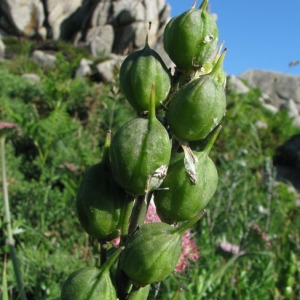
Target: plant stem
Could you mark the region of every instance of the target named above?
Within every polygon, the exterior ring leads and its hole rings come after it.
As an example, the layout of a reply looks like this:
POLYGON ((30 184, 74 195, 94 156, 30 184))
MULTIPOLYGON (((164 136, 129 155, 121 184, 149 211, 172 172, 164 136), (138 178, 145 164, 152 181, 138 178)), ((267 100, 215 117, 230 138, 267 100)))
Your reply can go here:
POLYGON ((4 136, 0 138, 0 144, 1 150, 0 148, 1 155, 2 173, 3 191, 4 199, 5 213, 7 225, 8 242, 10 254, 12 259, 14 271, 21 299, 26 300, 26 296, 23 285, 20 271, 18 263, 15 249, 14 244, 13 234, 12 232, 10 212, 9 206, 9 202, 7 184, 6 174, 5 153, 5 138, 4 136))
POLYGON ((134 203, 133 199, 128 199, 126 205, 122 220, 121 231, 121 237, 120 246, 121 246, 125 245, 128 235, 128 229, 130 221, 130 219, 133 207, 133 203, 134 203))
POLYGON ((6 173, 5 158, 5 137, 1 137, 1 152, 2 172, 2 177, 3 187, 4 201, 5 211, 7 226, 8 240, 8 244, 10 245, 14 245, 14 242, 12 233, 11 222, 9 206, 8 192, 7 185, 6 173))
POLYGON ((136 197, 134 205, 132 212, 131 219, 129 227, 129 236, 131 236, 139 226, 143 225, 146 215, 148 206, 153 192, 148 192, 144 195, 136 197))
MULTIPOLYGON (((123 223, 121 246, 123 243, 123 239, 129 236, 133 235, 137 228, 143 224, 145 219, 148 206, 153 192, 148 192, 144 195, 140 196, 136 196, 134 200, 133 209, 131 203, 130 208, 132 208, 130 219, 130 223, 128 229, 124 231, 125 223, 123 223)), ((120 300, 125 300, 131 284, 130 280, 123 270, 121 269, 119 260, 118 265, 116 278, 117 286, 117 293, 120 300)), ((126 217, 125 217, 123 222, 125 221, 126 217)), ((128 221, 127 225, 128 227, 128 221)), ((128 209, 129 211, 129 206, 128 209)), ((128 218, 128 213, 127 216, 128 218)))

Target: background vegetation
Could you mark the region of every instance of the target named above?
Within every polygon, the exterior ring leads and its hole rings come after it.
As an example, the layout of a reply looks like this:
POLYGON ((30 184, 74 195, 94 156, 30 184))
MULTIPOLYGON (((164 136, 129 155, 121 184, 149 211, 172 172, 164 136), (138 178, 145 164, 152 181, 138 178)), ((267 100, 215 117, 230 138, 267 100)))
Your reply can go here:
MULTIPOLYGON (((77 189, 85 169, 100 160, 106 131, 110 128, 114 133, 124 122, 136 116, 119 90, 118 83, 104 84, 94 81, 95 76, 84 79, 74 77, 79 60, 87 54, 62 43, 58 43, 57 64, 50 68, 43 68, 28 59, 33 43, 26 41, 21 43, 13 39, 6 42, 9 59, 0 63, 0 122, 15 122, 21 129, 21 135, 16 134, 6 142, 6 159, 10 202, 16 248, 28 299, 54 299, 59 297, 61 285, 71 272, 86 265, 93 265, 98 244, 83 232, 77 219, 74 205, 77 189), (41 83, 35 84, 19 75, 33 71, 41 77, 41 83)), ((287 184, 275 181, 276 171, 272 162, 277 148, 298 131, 292 125, 292 121, 283 110, 274 115, 262 107, 259 100, 260 92, 252 89, 248 94, 237 94, 233 91, 228 91, 228 110, 223 122, 223 129, 212 152, 212 156, 218 167, 220 178, 218 191, 209 205, 207 215, 194 227, 195 237, 201 256, 197 263, 193 263, 185 273, 172 274, 165 282, 152 286, 150 299, 169 299, 181 288, 179 299, 282 299, 300 299, 300 207, 296 205, 296 192, 287 184), (257 127, 257 121, 263 121, 268 127, 257 127)), ((3 205, 0 205, 0 268, 1 272, 0 294, 3 298, 3 284, 7 284, 10 299, 19 299, 8 249, 5 242, 6 230, 3 205)), ((0 203, 3 203, 2 186, 0 192, 0 203)), ((201 149, 201 143, 194 143, 194 147, 201 149)))

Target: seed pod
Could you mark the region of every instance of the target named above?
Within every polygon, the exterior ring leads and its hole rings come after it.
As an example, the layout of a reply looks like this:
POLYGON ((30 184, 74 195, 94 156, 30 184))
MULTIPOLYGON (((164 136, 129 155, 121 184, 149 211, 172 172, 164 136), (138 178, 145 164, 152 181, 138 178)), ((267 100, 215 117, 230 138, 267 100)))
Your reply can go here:
POLYGON ((130 193, 134 195, 142 195, 146 192, 157 188, 165 176, 167 167, 170 159, 171 148, 171 144, 168 133, 162 124, 157 119, 155 115, 154 90, 153 86, 151 93, 151 105, 147 119, 141 118, 134 119, 124 124, 116 133, 112 140, 110 151, 112 171, 117 182, 130 193))
POLYGON ((222 62, 224 58, 225 53, 224 51, 211 73, 200 77, 185 85, 172 97, 167 113, 167 118, 168 124, 173 135, 177 138, 184 141, 193 141, 203 139, 217 126, 225 114, 226 104, 226 96, 225 91, 221 84, 216 80, 216 76, 219 74, 219 70, 222 66, 222 62))
POLYGON ((195 159, 193 163, 189 156, 191 154, 183 153, 177 154, 172 157, 169 167, 167 176, 161 186, 161 189, 157 191, 154 199, 157 212, 161 220, 171 224, 191 219, 195 214, 205 208, 207 204, 214 194, 216 190, 218 182, 218 175, 216 167, 214 163, 208 156, 210 150, 221 128, 220 126, 214 134, 212 138, 202 152, 194 153, 195 159))
POLYGON ((199 9, 195 8, 196 0, 191 9, 171 19, 164 30, 163 41, 165 51, 180 70, 189 71, 196 69, 201 68, 214 52, 217 46, 219 33, 216 23, 210 14, 206 12, 208 0, 204 0, 199 9))
POLYGON ((182 244, 181 240, 183 233, 197 222, 204 213, 200 213, 192 219, 177 228, 162 222, 157 222, 145 224, 131 237, 127 241, 125 248, 120 258, 121 267, 134 284, 141 286, 145 286, 149 284, 163 280, 166 277, 174 270, 178 261, 182 248, 182 244))
POLYGON ((126 205, 127 197, 126 192, 117 184, 112 175, 109 163, 109 159, 110 133, 107 136, 102 161, 88 168, 80 185, 76 201, 76 206, 79 220, 83 228, 87 233, 96 238, 101 242, 113 239, 118 235, 123 209, 126 205))
POLYGON ((138 112, 149 110, 149 97, 151 90, 152 84, 155 84, 155 107, 160 107, 162 102, 164 102, 168 95, 171 87, 171 77, 170 72, 157 52, 149 47, 147 36, 145 47, 142 49, 128 55, 121 65, 120 72, 120 84, 125 96, 129 102, 138 112))
POLYGON ((110 278, 110 274, 109 270, 112 264, 115 262, 123 248, 118 248, 108 261, 99 268, 95 267, 86 267, 78 270, 72 273, 63 284, 61 294, 60 300, 80 300, 85 299, 94 300, 98 299, 113 300, 117 300, 116 292, 112 282, 110 278))

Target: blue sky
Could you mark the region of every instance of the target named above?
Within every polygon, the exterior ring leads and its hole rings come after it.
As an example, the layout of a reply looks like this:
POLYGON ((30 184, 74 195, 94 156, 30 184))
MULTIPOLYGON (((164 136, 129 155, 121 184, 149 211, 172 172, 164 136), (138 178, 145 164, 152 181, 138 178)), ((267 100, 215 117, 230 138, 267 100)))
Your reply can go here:
MULTIPOLYGON (((285 1, 271 0, 254 0, 250 1, 236 0, 209 0, 211 12, 218 15, 217 22, 220 34, 220 41, 225 39, 225 46, 228 50, 224 62, 224 69, 230 75, 238 75, 249 69, 261 69, 287 73, 296 75, 300 75, 300 64, 292 67, 288 66, 290 61, 300 60, 300 0, 289 0, 285 1)), ((171 5, 171 16, 175 16, 189 9, 193 5, 193 0, 165 0, 171 5)), ((197 8, 202 1, 198 1, 197 8)))

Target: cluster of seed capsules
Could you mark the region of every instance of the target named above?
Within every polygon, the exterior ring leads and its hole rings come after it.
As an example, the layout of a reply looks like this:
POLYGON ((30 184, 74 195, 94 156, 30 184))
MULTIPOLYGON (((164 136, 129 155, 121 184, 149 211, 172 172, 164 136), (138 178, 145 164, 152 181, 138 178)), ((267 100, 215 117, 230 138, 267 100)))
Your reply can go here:
POLYGON ((86 294, 92 299, 147 299, 150 284, 164 279, 175 269, 181 250, 181 238, 184 232, 195 224, 202 216, 203 210, 216 191, 218 180, 217 168, 208 155, 221 128, 219 124, 224 115, 226 107, 226 97, 225 92, 226 76, 222 66, 225 53, 218 44, 218 28, 215 21, 207 11, 208 0, 204 0, 198 9, 194 3, 191 9, 171 19, 165 29, 163 39, 165 51, 176 66, 173 75, 157 52, 150 47, 147 38, 144 48, 128 55, 122 64, 120 70, 120 84, 125 97, 138 113, 138 117, 126 123, 112 135, 107 135, 102 161, 88 169, 80 185, 76 202, 79 220, 84 230, 103 244, 121 236, 121 244, 101 267, 89 267, 73 272, 62 287, 61 299, 85 299, 80 297, 86 294), (137 208, 134 202, 141 196, 148 205, 150 198, 154 199, 158 215, 163 222, 145 224, 137 228, 129 229, 143 211, 136 215, 137 208), (202 140, 209 137, 203 152, 196 152, 189 147, 189 142, 202 140), (127 290, 121 292, 118 283, 120 277, 128 280, 127 290), (118 265, 115 279, 109 270, 114 263, 118 265), (127 217, 131 209, 131 218, 127 217))

